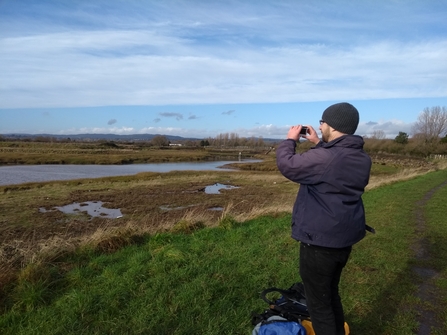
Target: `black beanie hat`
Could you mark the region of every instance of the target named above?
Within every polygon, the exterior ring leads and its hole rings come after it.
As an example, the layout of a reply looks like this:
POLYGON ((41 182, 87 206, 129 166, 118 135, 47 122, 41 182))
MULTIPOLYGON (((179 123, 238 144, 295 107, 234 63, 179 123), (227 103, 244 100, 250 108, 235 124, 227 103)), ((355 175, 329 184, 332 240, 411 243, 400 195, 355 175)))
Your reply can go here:
POLYGON ((357 109, 352 105, 346 102, 342 102, 330 106, 323 112, 322 119, 323 121, 336 130, 342 133, 347 134, 354 134, 357 128, 359 121, 359 114, 357 109))

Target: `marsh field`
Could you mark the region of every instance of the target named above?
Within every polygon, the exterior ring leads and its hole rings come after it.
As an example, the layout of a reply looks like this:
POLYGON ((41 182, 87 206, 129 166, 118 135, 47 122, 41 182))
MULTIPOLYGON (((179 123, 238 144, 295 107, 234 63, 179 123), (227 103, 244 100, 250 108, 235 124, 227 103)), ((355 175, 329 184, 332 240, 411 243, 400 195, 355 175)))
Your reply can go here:
MULTIPOLYGON (((132 231, 137 235, 177 229, 181 226, 216 226, 223 217, 230 216, 239 221, 243 221, 265 214, 290 212, 298 186, 282 177, 276 168, 275 153, 268 148, 243 150, 245 157, 262 159, 261 163, 234 164, 234 171, 175 171, 167 173, 142 173, 132 176, 111 177, 13 185, 0 187, 1 199, 0 226, 2 239, 1 260, 4 267, 21 268, 43 250, 48 249, 55 250, 88 242, 96 244, 105 250, 119 248, 123 242, 120 237, 112 238, 108 235, 120 235, 122 230, 132 231), (67 214, 53 208, 76 204, 84 205, 90 202, 102 202, 104 208, 120 209, 122 217, 115 219, 93 217, 82 211, 74 215, 67 214), (207 194, 204 188, 216 184, 228 185, 235 188, 228 190, 223 189, 217 194, 207 194)), ((152 148, 145 150, 130 144, 99 143, 70 143, 0 142, 1 157, 0 162, 4 165, 27 164, 118 164, 152 162, 203 161, 227 158, 236 160, 241 150, 192 148, 152 148)), ((382 155, 375 157, 370 186, 426 172, 436 167, 433 162, 415 158, 382 155)), ((8 275, 10 271, 2 271, 0 276, 8 275)))
MULTIPOLYGON (((297 277, 296 269, 291 266, 286 270, 279 265, 296 260, 295 243, 289 238, 290 212, 299 186, 283 178, 276 168, 274 149, 262 148, 242 151, 246 157, 261 159, 259 163, 238 164, 233 171, 177 171, 166 173, 142 173, 131 176, 0 186, 0 260, 1 310, 0 329, 6 334, 31 334, 34 326, 37 334, 61 333, 92 334, 191 334, 247 334, 250 328, 248 310, 262 308, 256 297, 263 285, 291 286, 288 277, 297 277), (74 204, 85 205, 91 202, 101 202, 104 208, 121 210, 121 215, 115 218, 92 216, 80 210, 73 214, 64 213, 56 208, 74 204), (122 265, 130 259, 147 265, 165 255, 157 269, 140 268, 134 277, 127 278, 132 284, 122 282, 125 270, 116 264, 132 269, 134 265, 122 265), (70 290, 86 290, 75 304, 89 306, 79 311, 72 303, 62 307, 57 303, 70 298, 70 290), (248 234, 260 240, 265 233, 269 236, 246 255, 239 248, 257 243, 240 240, 248 234), (178 314, 192 302, 203 304, 199 310, 178 319, 178 314), (146 305, 156 312, 166 307, 166 316, 155 317, 138 310, 146 305), (153 296, 151 302, 135 300, 136 306, 129 305, 139 289, 142 296, 153 296), (116 285, 124 285, 109 302, 105 292, 116 285), (250 302, 251 306, 240 307, 241 301, 235 302, 231 292, 250 302), (209 193, 205 189, 216 184, 232 187, 209 193), (269 260, 260 255, 270 249, 274 265, 267 271, 269 260), (141 276, 146 271, 155 282, 143 284, 141 276), (93 284, 108 272, 112 281, 93 284), (98 300, 90 301, 87 282, 93 283, 90 288, 98 300), (188 257, 190 263, 207 269, 189 268, 183 264, 188 257), (215 294, 221 294, 224 302, 215 306, 215 294), (177 299, 179 286, 187 297, 177 299), (70 314, 64 320, 58 313, 70 314), (189 245, 199 238, 198 246, 189 245), (250 260, 258 254, 259 262, 250 260), (62 324, 56 327, 54 322, 63 320, 62 324), (221 291, 226 286, 229 296, 221 291), (115 306, 103 309, 102 304, 115 306)), ((351 269, 346 276, 355 285, 343 284, 343 289, 351 294, 346 306, 357 334, 372 334, 378 320, 363 321, 367 314, 381 309, 370 301, 403 298, 398 300, 411 306, 399 313, 394 306, 389 306, 391 313, 383 318, 382 334, 412 334, 425 321, 417 320, 424 313, 415 311, 422 303, 413 299, 417 286, 412 276, 400 278, 411 271, 408 264, 419 261, 411 255, 411 244, 417 233, 417 219, 409 230, 401 226, 414 216, 417 201, 445 180, 445 162, 395 155, 381 154, 372 156, 374 163, 365 201, 369 221, 379 232, 362 244, 360 255, 352 260, 351 269), (392 257, 368 248, 375 239, 394 249, 392 257), (388 260, 391 274, 382 275, 388 260), (383 232, 387 225, 384 221, 394 222, 389 231, 383 232), (366 252, 376 256, 377 260, 367 260, 366 252), (403 242, 397 247, 390 238, 403 242), (368 284, 368 274, 375 278, 368 284), (408 258, 408 262, 398 265, 401 260, 408 258)), ((120 164, 169 161, 195 161, 227 158, 234 159, 241 150, 219 150, 208 148, 172 148, 144 150, 126 145, 96 144, 2 143, 0 147, 1 164, 120 164)), ((447 327, 447 318, 443 303, 431 308, 442 335, 447 327)), ((440 266, 440 286, 443 296, 447 290, 445 267, 443 262, 440 266)))

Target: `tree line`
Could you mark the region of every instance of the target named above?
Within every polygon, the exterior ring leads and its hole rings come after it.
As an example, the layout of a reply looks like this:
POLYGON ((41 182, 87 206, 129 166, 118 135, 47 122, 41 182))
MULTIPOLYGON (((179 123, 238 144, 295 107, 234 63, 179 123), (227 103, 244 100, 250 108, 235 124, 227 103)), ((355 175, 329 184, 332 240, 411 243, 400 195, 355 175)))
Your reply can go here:
POLYGON ((387 139, 385 133, 380 130, 376 130, 371 136, 365 137, 365 150, 370 153, 384 153, 402 154, 415 156, 426 157, 434 154, 447 155, 447 107, 436 106, 434 107, 426 107, 419 115, 417 120, 413 125, 411 138, 408 133, 400 131, 394 139, 387 139))
MULTIPOLYGON (((253 148, 263 148, 269 145, 266 142, 262 137, 241 137, 236 133, 221 133, 215 137, 211 137, 205 138, 201 140, 186 140, 176 141, 176 144, 180 144, 184 146, 193 147, 207 147, 230 148, 236 148, 240 147, 253 148)), ((158 146, 166 146, 173 145, 166 136, 160 135, 156 135, 150 142, 151 145, 158 146)))

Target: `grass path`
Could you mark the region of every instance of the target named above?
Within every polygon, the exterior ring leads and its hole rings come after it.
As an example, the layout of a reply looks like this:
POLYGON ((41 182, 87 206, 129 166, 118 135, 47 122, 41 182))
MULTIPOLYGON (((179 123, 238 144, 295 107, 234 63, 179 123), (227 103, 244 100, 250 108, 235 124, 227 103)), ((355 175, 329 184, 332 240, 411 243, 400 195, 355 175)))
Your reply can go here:
POLYGON ((434 196, 439 192, 447 188, 447 181, 428 191, 423 198, 416 205, 416 220, 417 224, 416 228, 417 238, 413 244, 412 248, 416 256, 416 263, 411 270, 416 274, 415 281, 418 287, 416 295, 421 301, 419 312, 417 319, 420 325, 417 335, 430 335, 442 328, 442 312, 440 313, 439 309, 443 304, 441 299, 445 294, 435 282, 441 278, 441 271, 437 270, 433 263, 437 256, 431 249, 430 244, 430 237, 427 214, 427 205, 434 196))

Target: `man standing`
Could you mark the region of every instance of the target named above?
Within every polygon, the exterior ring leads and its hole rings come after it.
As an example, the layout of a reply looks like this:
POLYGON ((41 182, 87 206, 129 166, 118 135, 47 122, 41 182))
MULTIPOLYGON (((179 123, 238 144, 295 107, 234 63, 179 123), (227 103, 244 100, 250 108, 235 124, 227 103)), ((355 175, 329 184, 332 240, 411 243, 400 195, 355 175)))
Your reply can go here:
POLYGON ((314 128, 309 125, 306 135, 300 135, 301 125, 291 127, 285 140, 277 147, 277 165, 281 173, 287 178, 300 184, 299 191, 294 205, 292 217, 292 237, 301 242, 300 249, 299 272, 304 285, 309 312, 316 335, 344 335, 344 314, 338 287, 342 271, 348 260, 353 245, 361 240, 365 235, 365 214, 361 196, 369 180, 372 159, 363 151, 364 139, 354 134, 359 122, 359 114, 356 108, 350 104, 344 102, 329 106, 323 113, 319 128, 322 135, 321 142, 314 128), (296 143, 302 137, 317 145, 302 154, 295 153, 296 143))

